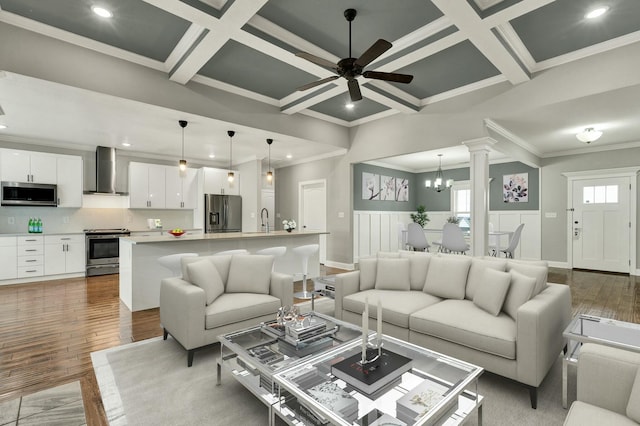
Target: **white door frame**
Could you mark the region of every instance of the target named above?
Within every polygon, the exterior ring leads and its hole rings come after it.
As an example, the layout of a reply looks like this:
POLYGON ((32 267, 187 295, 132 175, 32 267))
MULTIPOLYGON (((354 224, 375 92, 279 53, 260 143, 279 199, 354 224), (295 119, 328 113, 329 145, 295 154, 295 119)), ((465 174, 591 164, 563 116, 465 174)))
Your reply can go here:
MULTIPOLYGON (((326 231, 327 221, 327 188, 326 179, 316 179, 318 180, 300 181, 298 185, 298 222, 301 229, 304 224, 303 222, 302 224, 304 199, 303 194, 304 189, 306 186, 317 185, 321 185, 324 190, 325 194, 325 210, 324 214, 325 218, 325 229, 322 231, 326 231)), ((326 256, 326 233, 319 236, 320 247, 320 251, 325 250, 325 258, 326 256)), ((321 261, 327 259, 322 259, 323 255, 320 255, 321 261)))
POLYGON ((629 247, 630 265, 630 275, 637 275, 636 266, 636 250, 637 244, 636 240, 637 218, 637 176, 640 171, 640 167, 628 167, 624 168, 606 169, 575 172, 566 172, 561 174, 567 178, 567 262, 569 269, 573 269, 573 216, 572 212, 573 204, 573 185, 575 181, 579 180, 622 177, 629 177, 631 186, 629 199, 630 233, 629 247))

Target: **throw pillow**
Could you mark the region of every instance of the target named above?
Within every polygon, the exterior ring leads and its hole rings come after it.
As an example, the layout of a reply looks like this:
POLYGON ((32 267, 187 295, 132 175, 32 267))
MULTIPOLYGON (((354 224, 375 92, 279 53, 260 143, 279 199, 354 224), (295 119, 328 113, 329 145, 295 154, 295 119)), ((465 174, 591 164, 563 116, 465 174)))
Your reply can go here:
POLYGON ((377 265, 377 258, 359 258, 360 282, 360 291, 369 290, 375 288, 377 265))
POLYGON ((191 262, 186 265, 190 279, 190 282, 204 290, 206 297, 206 305, 209 305, 225 291, 223 282, 215 266, 209 260, 205 259, 195 262, 191 262))
POLYGON ((269 294, 272 268, 274 257, 270 255, 233 255, 230 264, 228 281, 226 287, 226 293, 250 293, 269 294))
POLYGON ((476 287, 473 303, 480 308, 493 315, 497 316, 500 312, 504 303, 511 281, 511 276, 509 273, 487 268, 484 272, 484 278, 480 286, 476 287))
POLYGON ((195 256, 191 257, 182 257, 181 259, 182 279, 188 282, 192 282, 188 272, 187 265, 196 262, 207 259, 210 259, 214 256, 195 256))
POLYGON ((489 260, 478 258, 472 258, 472 263, 469 272, 466 289, 466 299, 473 300, 477 286, 480 286, 484 279, 484 270, 488 268, 505 272, 507 264, 506 259, 489 260))
POLYGON ((465 290, 468 273, 471 263, 471 258, 464 256, 433 256, 430 261, 423 291, 431 295, 447 299, 463 299, 465 295, 465 290))
POLYGON ((410 254, 401 253, 401 257, 409 259, 410 267, 410 290, 420 291, 423 290, 425 283, 430 261, 433 256, 432 254, 423 252, 406 252, 410 254))
POLYGON ((524 275, 536 278, 536 285, 533 292, 532 297, 536 295, 542 291, 546 286, 547 281, 548 267, 542 266, 538 264, 531 263, 525 263, 521 261, 513 261, 509 260, 507 264, 507 272, 514 270, 524 275))
POLYGON ((408 291, 410 288, 410 268, 409 259, 403 258, 379 258, 377 261, 377 267, 375 287, 376 290, 401 290, 408 291))
POLYGON ((635 379, 627 406, 626 411, 628 417, 636 422, 640 423, 640 367, 637 371, 635 379))
POLYGON ((533 277, 529 277, 520 273, 515 270, 510 271, 511 279, 510 287, 505 300, 503 309, 509 316, 515 320, 517 316, 517 311, 519 307, 525 303, 531 298, 536 285, 536 279, 533 277))

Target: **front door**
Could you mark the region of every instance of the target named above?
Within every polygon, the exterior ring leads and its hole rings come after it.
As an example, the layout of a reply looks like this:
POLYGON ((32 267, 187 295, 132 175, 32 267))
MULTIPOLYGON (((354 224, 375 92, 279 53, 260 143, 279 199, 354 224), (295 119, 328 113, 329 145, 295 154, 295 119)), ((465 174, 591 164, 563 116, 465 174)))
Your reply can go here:
POLYGON ((587 269, 626 273, 630 273, 630 210, 629 206, 630 192, 630 177, 612 177, 610 178, 582 179, 573 181, 573 210, 572 221, 573 257, 573 267, 587 269))

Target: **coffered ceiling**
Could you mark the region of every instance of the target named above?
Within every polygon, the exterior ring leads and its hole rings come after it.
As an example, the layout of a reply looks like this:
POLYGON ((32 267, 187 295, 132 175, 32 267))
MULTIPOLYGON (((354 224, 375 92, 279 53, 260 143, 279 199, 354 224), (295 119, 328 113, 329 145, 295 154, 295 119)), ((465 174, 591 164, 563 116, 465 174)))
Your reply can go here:
MULTIPOLYGON (((304 114, 346 127, 353 127, 396 114, 416 114, 443 101, 500 84, 514 86, 531 81, 548 69, 637 42, 640 38, 640 4, 638 0, 432 0, 321 0, 0 0, 0 21, 164 72, 167 79, 183 85, 193 81, 274 106, 287 115, 304 114), (305 91, 296 90, 302 85, 334 75, 334 71, 296 56, 296 52, 306 52, 334 63, 349 56, 349 27, 343 13, 346 8, 355 8, 358 14, 352 24, 352 56, 357 58, 381 37, 394 45, 367 66, 366 70, 410 74, 415 77, 408 85, 358 76, 363 97, 351 110, 345 107, 349 100, 346 79, 340 78, 305 91), (98 17, 90 9, 96 5, 109 9, 114 17, 107 19, 98 17), (608 12, 595 20, 584 16, 595 7, 609 7, 608 12)), ((557 132, 591 122, 597 123, 638 113, 637 96, 640 92, 637 87, 618 93, 600 93, 595 101, 604 106, 616 99, 616 108, 606 110, 602 116, 592 103, 588 114, 577 100, 524 115, 486 117, 530 144, 539 155, 570 150, 570 145, 558 146, 557 132), (565 115, 568 108, 575 117, 565 115)), ((639 141, 640 125, 629 124, 612 143, 639 141)), ((315 147, 307 155, 329 155, 336 150, 315 147)), ((12 102, 5 97, 0 92, 0 103, 12 102)))

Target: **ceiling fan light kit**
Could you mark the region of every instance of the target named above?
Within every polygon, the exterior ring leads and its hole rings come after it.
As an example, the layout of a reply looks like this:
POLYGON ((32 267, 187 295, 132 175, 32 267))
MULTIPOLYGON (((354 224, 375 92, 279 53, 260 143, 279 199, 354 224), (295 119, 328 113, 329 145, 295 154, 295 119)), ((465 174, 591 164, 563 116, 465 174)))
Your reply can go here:
POLYGON ((234 177, 235 177, 234 173, 232 170, 232 139, 235 134, 235 131, 229 130, 227 133, 230 139, 230 143, 229 144, 230 148, 229 153, 230 151, 229 163, 228 182, 230 183, 234 181, 234 177))
POLYGON ((349 24, 349 57, 342 59, 335 64, 327 60, 305 52, 299 52, 295 55, 321 66, 331 70, 337 74, 302 86, 297 89, 300 91, 307 90, 342 77, 346 79, 351 101, 354 102, 361 100, 362 96, 357 78, 360 76, 367 78, 402 83, 410 83, 414 76, 405 74, 370 71, 364 71, 364 68, 391 48, 393 44, 383 39, 379 39, 372 45, 358 58, 352 58, 352 39, 351 24, 357 14, 356 9, 348 9, 344 11, 344 15, 349 24))
POLYGON ((590 128, 587 128, 583 131, 577 134, 576 133, 576 138, 580 141, 584 143, 590 144, 590 143, 595 141, 601 137, 603 133, 603 132, 596 130, 592 127, 588 127, 590 128))

